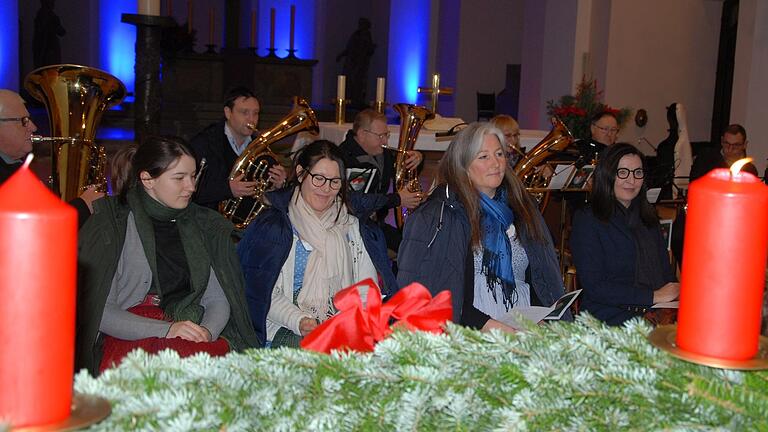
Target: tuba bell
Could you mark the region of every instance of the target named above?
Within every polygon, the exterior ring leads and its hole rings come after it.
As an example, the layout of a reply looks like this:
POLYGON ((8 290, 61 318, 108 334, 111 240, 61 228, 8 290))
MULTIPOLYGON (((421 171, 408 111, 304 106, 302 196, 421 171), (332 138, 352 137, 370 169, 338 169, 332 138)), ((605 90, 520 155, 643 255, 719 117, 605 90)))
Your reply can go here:
POLYGON ((294 100, 294 107, 291 112, 272 128, 262 133, 252 141, 248 145, 236 161, 230 173, 229 179, 233 180, 240 175, 245 174, 241 181, 256 182, 255 197, 241 197, 229 199, 219 204, 219 211, 240 230, 245 229, 255 217, 267 207, 263 199, 265 193, 272 185, 268 177, 268 170, 277 163, 278 157, 270 150, 270 145, 290 135, 306 130, 318 131, 319 127, 315 114, 304 99, 297 97, 294 100))
POLYGON ((42 67, 31 72, 25 77, 24 87, 33 97, 44 104, 48 113, 52 137, 33 136, 33 142, 51 142, 51 188, 66 202, 79 196, 86 187, 94 184, 100 192, 106 192, 106 153, 103 147, 95 142, 96 128, 106 110, 120 103, 126 94, 126 88, 120 80, 106 72, 93 68, 71 64, 61 64, 42 67))
POLYGON ((515 165, 514 170, 515 174, 520 177, 526 187, 532 188, 540 186, 545 188, 546 184, 539 184, 543 179, 536 175, 536 168, 552 156, 564 150, 575 141, 571 133, 562 121, 555 117, 551 119, 553 127, 551 131, 530 151, 515 165))
MULTIPOLYGON (((409 169, 405 168, 405 161, 407 157, 407 152, 413 150, 421 128, 426 119, 430 116, 431 112, 426 107, 402 103, 398 103, 392 107, 401 117, 400 131, 395 168, 395 189, 399 191, 404 189, 410 192, 422 192, 422 188, 417 175, 416 169, 409 169)), ((396 225, 400 229, 404 228, 405 218, 410 214, 410 210, 398 206, 395 210, 396 225)))

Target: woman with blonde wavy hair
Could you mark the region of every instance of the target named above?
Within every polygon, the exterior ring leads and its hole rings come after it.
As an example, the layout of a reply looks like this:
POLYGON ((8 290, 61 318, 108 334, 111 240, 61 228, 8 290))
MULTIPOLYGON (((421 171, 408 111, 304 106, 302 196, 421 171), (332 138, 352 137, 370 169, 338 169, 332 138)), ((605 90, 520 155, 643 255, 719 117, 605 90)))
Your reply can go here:
POLYGON ((439 166, 439 185, 407 221, 398 255, 398 285, 403 286, 413 282, 423 283, 433 294, 448 288, 452 293, 454 322, 484 330, 498 328, 511 332, 512 328, 500 322, 500 318, 515 307, 553 304, 564 292, 553 242, 535 203, 507 163, 503 133, 489 123, 473 123, 459 133, 451 143, 439 166))

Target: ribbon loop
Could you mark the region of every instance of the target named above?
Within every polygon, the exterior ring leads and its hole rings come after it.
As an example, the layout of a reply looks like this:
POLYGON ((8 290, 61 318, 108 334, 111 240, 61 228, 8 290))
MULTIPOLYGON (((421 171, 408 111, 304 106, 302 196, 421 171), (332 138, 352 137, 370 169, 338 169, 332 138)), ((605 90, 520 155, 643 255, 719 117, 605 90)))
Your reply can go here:
POLYGON ((391 326, 404 326, 411 331, 418 330, 440 333, 445 322, 452 318, 451 291, 443 291, 433 298, 430 293, 423 285, 415 283, 403 288, 383 305, 380 290, 372 279, 367 279, 338 292, 334 298, 334 304, 339 312, 319 326, 304 338, 300 344, 302 348, 315 351, 329 353, 333 350, 351 350, 363 352, 372 352, 375 344, 391 334, 390 319, 396 320, 391 326), (365 308, 360 293, 360 289, 367 289, 365 308))

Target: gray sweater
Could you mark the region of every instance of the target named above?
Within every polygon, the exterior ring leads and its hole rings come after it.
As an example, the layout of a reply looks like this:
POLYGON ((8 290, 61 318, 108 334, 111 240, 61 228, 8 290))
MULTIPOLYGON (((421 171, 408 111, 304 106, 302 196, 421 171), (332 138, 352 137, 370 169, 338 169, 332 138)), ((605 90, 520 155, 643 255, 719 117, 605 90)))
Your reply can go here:
MULTIPOLYGON (((132 212, 127 218, 126 237, 102 316, 99 331, 114 337, 126 340, 136 340, 151 337, 166 337, 172 323, 144 317, 128 312, 127 309, 141 303, 149 291, 152 283, 152 274, 135 223, 132 212)), ((212 268, 207 288, 201 299, 201 306, 206 310, 200 325, 206 328, 211 333, 212 340, 216 340, 229 320, 230 306, 212 268)))

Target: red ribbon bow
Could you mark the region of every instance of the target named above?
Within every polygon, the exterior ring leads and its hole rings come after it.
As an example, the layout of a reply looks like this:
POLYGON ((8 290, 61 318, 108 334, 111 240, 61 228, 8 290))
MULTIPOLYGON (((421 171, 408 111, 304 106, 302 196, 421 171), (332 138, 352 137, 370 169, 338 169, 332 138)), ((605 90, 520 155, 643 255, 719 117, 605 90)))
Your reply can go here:
POLYGON ((346 349, 363 352, 373 352, 374 345, 392 333, 389 323, 390 319, 397 320, 392 326, 404 326, 410 330, 421 330, 441 334, 443 324, 452 318, 451 293, 446 289, 433 298, 430 293, 422 284, 414 283, 401 289, 383 305, 380 290, 372 279, 367 279, 340 291, 334 296, 334 304, 339 312, 319 326, 304 338, 300 344, 302 348, 315 351, 329 353, 333 350, 346 349), (367 301, 364 308, 359 289, 368 287, 367 301))

